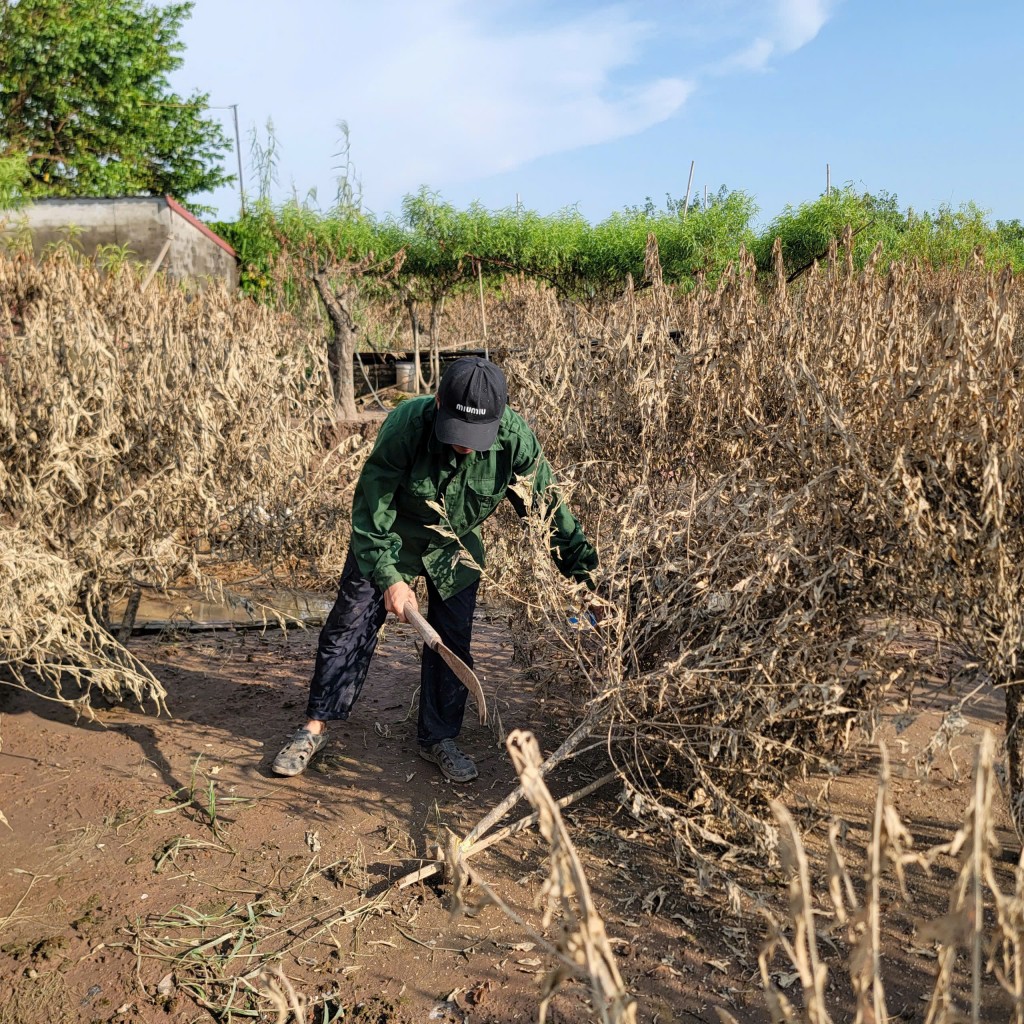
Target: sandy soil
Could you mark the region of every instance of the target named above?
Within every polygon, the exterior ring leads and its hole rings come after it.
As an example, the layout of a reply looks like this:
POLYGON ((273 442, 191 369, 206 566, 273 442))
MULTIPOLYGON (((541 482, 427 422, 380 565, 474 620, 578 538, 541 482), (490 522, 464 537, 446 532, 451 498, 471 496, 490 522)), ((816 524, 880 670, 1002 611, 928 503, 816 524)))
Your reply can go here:
MULTIPOLYGON (((448 886, 436 879, 399 890, 393 883, 418 866, 445 827, 462 836, 514 786, 513 767, 493 731, 468 716, 462 744, 479 761, 479 781, 455 787, 416 756, 414 700, 419 658, 409 628, 388 626, 356 713, 333 729, 329 747, 304 777, 281 780, 268 771, 275 752, 302 716, 316 632, 228 632, 140 638, 132 644, 166 685, 172 717, 157 717, 126 706, 99 711, 96 723, 75 722, 64 708, 0 687, 0 807, 11 825, 0 832, 0 1023, 238 1021, 275 1018, 249 988, 260 968, 279 961, 298 991, 317 1001, 313 1020, 493 1022, 536 1019, 540 985, 555 961, 494 905, 453 919, 448 886)), ((667 860, 646 828, 617 803, 612 785, 566 813, 621 969, 644 1021, 716 1021, 715 1006, 727 1008, 740 1023, 767 1020, 756 968, 764 927, 756 913, 730 918, 699 892, 693 874, 667 860)), ((983 728, 1001 729, 998 696, 974 704, 952 749, 942 749, 926 777, 912 768, 913 757, 926 747, 950 698, 937 689, 913 724, 886 725, 899 808, 921 846, 949 839, 964 817, 974 745, 983 728)), ((550 753, 573 725, 566 697, 514 668, 507 631, 482 615, 477 627, 478 671, 505 728, 530 727, 550 753)), ((942 865, 932 877, 911 876, 911 911, 894 908, 884 921, 890 1010, 904 1021, 923 1021, 935 953, 914 939, 916 920, 944 912, 953 868, 942 865)), ((531 831, 488 850, 474 864, 505 901, 538 929, 545 864, 542 841, 531 831)), ((851 849, 867 839, 877 760, 869 747, 831 791, 831 810, 848 824, 851 849)), ((607 770, 598 750, 556 770, 549 784, 557 796, 577 789, 607 770)), ((551 1002, 550 1022, 595 1020, 582 984, 566 983, 551 1002)), ((848 1004, 841 946, 826 944, 839 1020, 848 1004)), ((1007 851, 1003 879, 1009 886, 1017 847, 1001 808, 999 836, 1007 851)), ((760 889, 767 903, 779 904, 784 880, 766 867, 760 889)), ((994 1008, 1004 1004, 990 975, 985 996, 994 1008)), ((791 968, 772 966, 777 980, 792 985, 791 968)))

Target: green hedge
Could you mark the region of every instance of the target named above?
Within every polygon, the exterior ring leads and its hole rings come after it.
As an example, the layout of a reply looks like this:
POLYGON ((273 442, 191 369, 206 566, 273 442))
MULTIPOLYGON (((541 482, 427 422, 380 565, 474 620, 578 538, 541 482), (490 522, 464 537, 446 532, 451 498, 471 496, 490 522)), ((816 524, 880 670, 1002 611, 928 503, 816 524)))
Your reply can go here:
POLYGON ((853 230, 853 260, 861 268, 880 244, 879 270, 896 260, 916 260, 931 266, 965 267, 980 258, 988 268, 1024 268, 1024 226, 1018 221, 992 223, 974 203, 925 214, 899 208, 894 195, 859 193, 848 187, 799 206, 788 206, 762 230, 755 230, 756 205, 747 193, 722 189, 707 202, 683 203, 668 197, 664 208, 634 206, 593 225, 574 209, 547 216, 520 207, 491 211, 476 203, 461 210, 425 189, 404 199, 400 216, 378 219, 348 207, 338 213, 322 213, 295 200, 276 206, 261 200, 239 221, 214 225, 241 255, 243 287, 250 293, 287 301, 299 278, 341 260, 362 261, 366 274, 409 286, 419 298, 435 298, 476 282, 478 271, 490 283, 516 271, 548 281, 569 297, 595 297, 621 289, 628 274, 642 283, 648 235, 657 237, 664 278, 669 283, 689 288, 698 278, 712 284, 743 247, 753 252, 760 271, 771 271, 774 240, 780 239, 786 273, 793 276, 825 257, 833 240, 840 245, 847 225, 853 230), (403 257, 397 275, 393 257, 403 257), (290 260, 290 276, 280 268, 290 260))

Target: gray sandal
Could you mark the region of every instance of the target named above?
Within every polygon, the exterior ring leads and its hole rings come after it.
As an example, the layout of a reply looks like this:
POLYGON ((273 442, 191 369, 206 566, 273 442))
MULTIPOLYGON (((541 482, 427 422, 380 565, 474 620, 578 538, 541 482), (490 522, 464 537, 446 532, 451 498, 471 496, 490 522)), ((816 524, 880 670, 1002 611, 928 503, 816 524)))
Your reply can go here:
POLYGON ((429 746, 423 746, 419 747, 419 753, 422 758, 437 765, 441 771, 449 780, 459 783, 470 782, 478 777, 478 772, 474 761, 460 750, 453 739, 447 738, 429 746))
POLYGON ((284 776, 295 776, 301 774, 306 768, 314 755, 327 744, 327 733, 314 734, 305 728, 300 728, 276 756, 272 766, 274 773, 284 776))

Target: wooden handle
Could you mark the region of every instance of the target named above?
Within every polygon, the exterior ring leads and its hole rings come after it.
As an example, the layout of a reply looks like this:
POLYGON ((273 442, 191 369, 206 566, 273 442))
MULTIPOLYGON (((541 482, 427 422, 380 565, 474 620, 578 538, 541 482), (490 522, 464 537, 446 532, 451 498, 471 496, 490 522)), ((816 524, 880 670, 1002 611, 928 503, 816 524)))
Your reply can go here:
POLYGON ((442 643, 440 636, 412 604, 407 604, 404 609, 404 614, 408 622, 414 626, 420 634, 424 641, 432 650, 436 650, 442 643))

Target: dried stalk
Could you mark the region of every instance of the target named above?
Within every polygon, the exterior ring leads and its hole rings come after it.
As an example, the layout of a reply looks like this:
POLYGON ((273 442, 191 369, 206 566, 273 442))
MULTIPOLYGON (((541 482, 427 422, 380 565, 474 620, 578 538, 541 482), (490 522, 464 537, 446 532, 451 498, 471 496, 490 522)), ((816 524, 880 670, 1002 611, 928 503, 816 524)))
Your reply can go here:
POLYGON ((355 477, 360 439, 325 452, 322 435, 330 419, 330 387, 323 352, 297 324, 236 295, 215 289, 191 296, 158 280, 145 293, 130 270, 109 275, 60 251, 40 264, 0 256, 0 607, 0 683, 27 688, 88 714, 95 692, 163 704, 161 684, 123 648, 131 629, 132 605, 142 591, 190 584, 214 599, 225 600, 224 577, 235 563, 258 567, 235 575, 272 575, 318 559, 328 573, 343 557, 345 515, 336 484, 355 477), (110 605, 122 597, 129 603, 120 631, 110 620, 110 605))
POLYGON ((1024 867, 1018 863, 1013 893, 1003 893, 994 865, 998 849, 992 803, 998 788, 995 778, 995 740, 986 731, 977 749, 973 790, 964 825, 950 841, 918 854, 911 851, 911 840, 892 802, 888 761, 884 746, 871 833, 865 853, 865 873, 862 887, 852 879, 838 841, 838 824, 830 828, 827 867, 831 915, 814 908, 815 887, 799 831, 785 807, 776 801, 772 808, 782 830, 781 859, 790 876, 790 899, 784 920, 767 913, 770 931, 759 958, 765 997, 773 1022, 816 1024, 830 1019, 826 1003, 826 971, 818 955, 815 934, 845 934, 849 947, 847 963, 855 1003, 857 1024, 883 1024, 888 1018, 882 957, 881 916, 883 908, 901 899, 910 902, 905 875, 911 865, 928 871, 938 858, 957 858, 960 867, 950 892, 948 913, 918 926, 916 942, 938 944, 938 960, 927 1013, 927 1024, 951 1024, 968 1018, 973 1021, 990 1020, 1002 1003, 986 1006, 982 978, 990 971, 1011 999, 1014 1023, 1024 1020, 1024 867), (773 981, 772 962, 780 950, 803 985, 803 1007, 795 1008, 773 981), (967 950, 969 1012, 957 1005, 956 993, 965 983, 958 970, 958 951, 967 950), (897 886, 897 900, 882 891, 886 882, 897 886))
MULTIPOLYGON (((560 963, 545 979, 538 1020, 543 1024, 549 1003, 561 981, 571 974, 581 978, 588 984, 595 1017, 606 1024, 636 1024, 636 1005, 626 990, 606 935, 603 922, 594 905, 584 870, 563 822, 556 802, 543 781, 543 765, 539 747, 532 733, 517 730, 509 734, 506 745, 527 798, 536 809, 540 831, 550 850, 549 872, 541 894, 545 909, 541 929, 547 934, 557 924, 554 948, 560 963)), ((463 891, 469 882, 463 861, 451 854, 455 873, 456 910, 462 905, 463 891)), ((487 898, 520 924, 520 920, 486 884, 474 876, 472 881, 483 889, 487 898)), ((550 949, 548 941, 531 929, 531 933, 550 949)))

